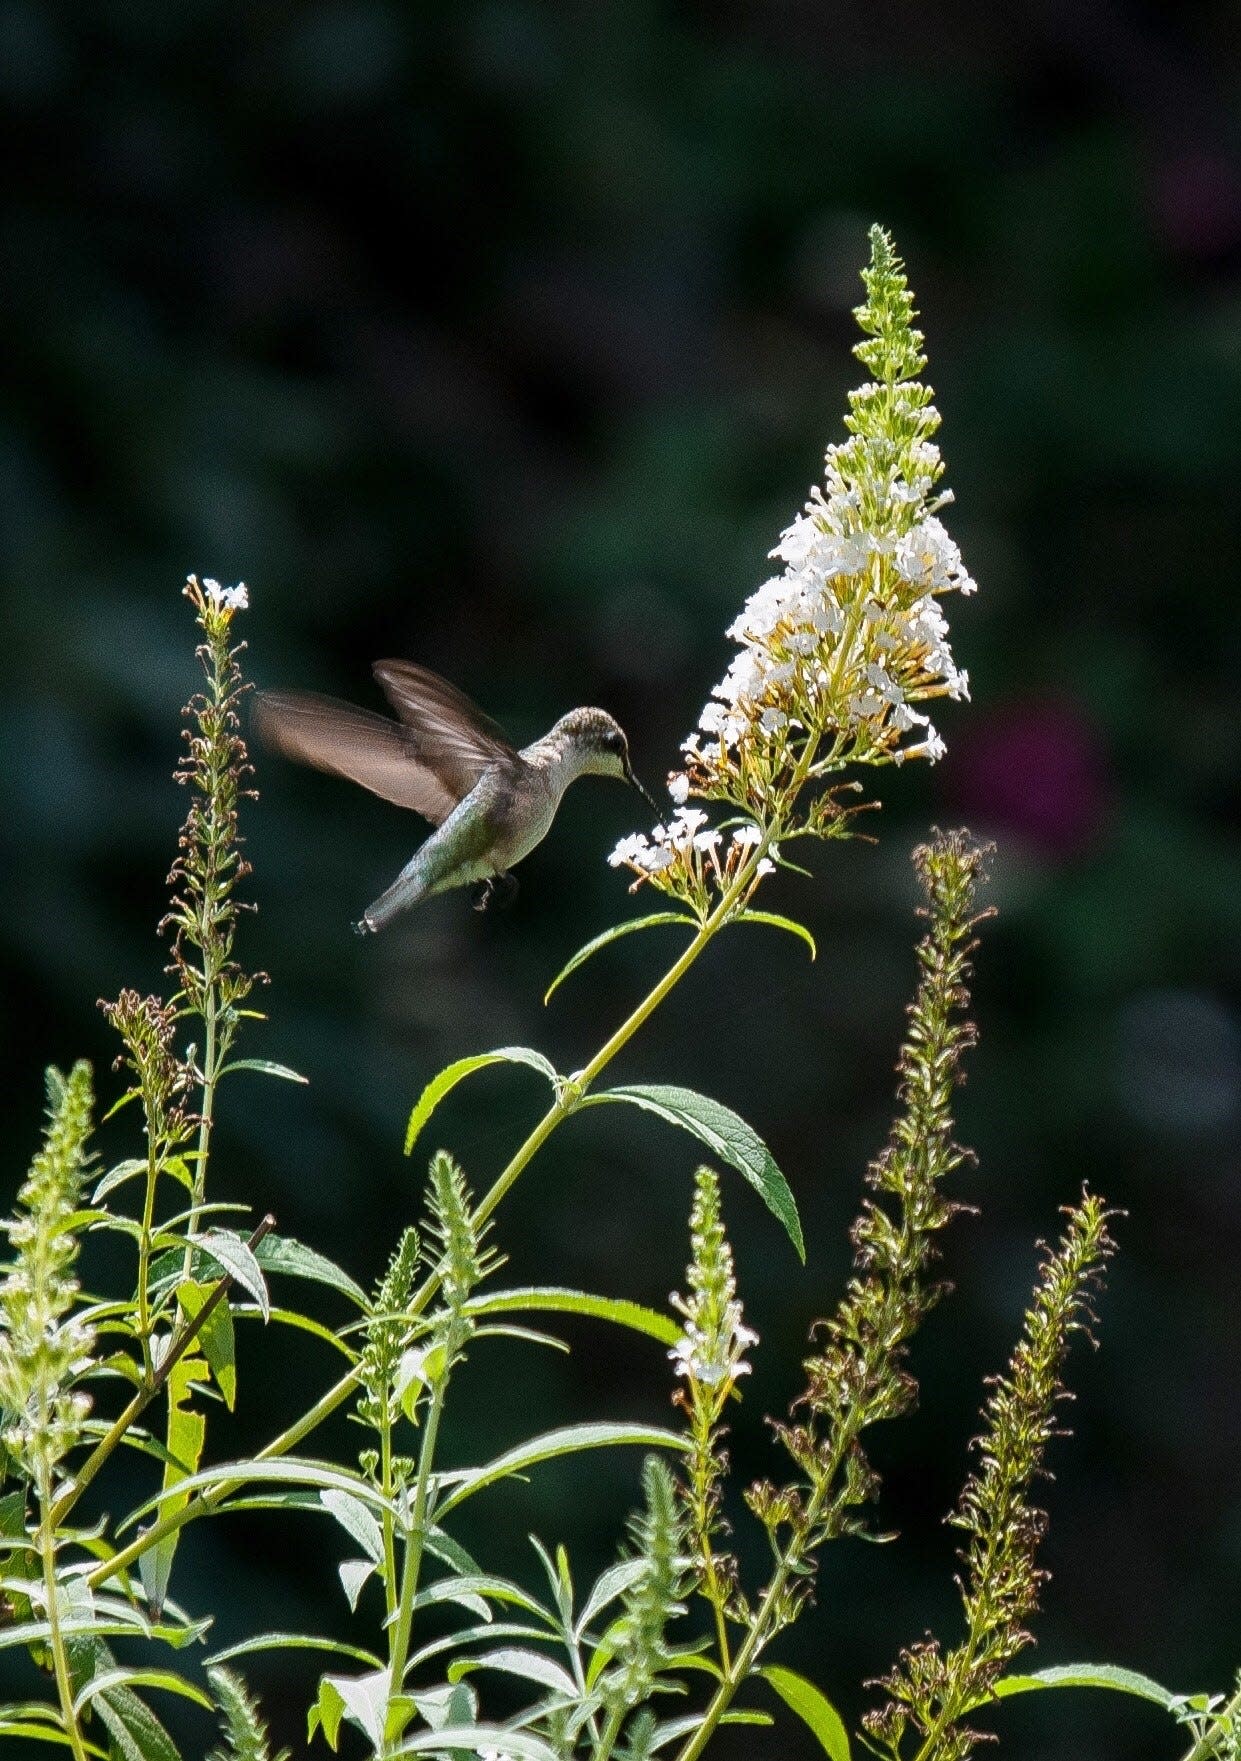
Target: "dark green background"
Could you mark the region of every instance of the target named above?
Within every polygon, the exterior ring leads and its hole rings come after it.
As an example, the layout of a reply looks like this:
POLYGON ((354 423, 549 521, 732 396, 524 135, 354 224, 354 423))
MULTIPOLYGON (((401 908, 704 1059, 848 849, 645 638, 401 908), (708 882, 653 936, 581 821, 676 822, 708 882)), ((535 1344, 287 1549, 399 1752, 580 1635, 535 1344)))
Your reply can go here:
MULTIPOLYGON (((857 1716, 866 1679, 929 1626, 954 1639, 953 1536, 940 1525, 963 1475, 981 1378, 1007 1356, 1042 1235, 1086 1178, 1129 1212, 1102 1320, 1103 1353, 1073 1363, 1075 1439, 1057 1447, 1039 1662, 1110 1658, 1181 1688, 1224 1687, 1241 1657, 1240 1026, 1227 990, 1237 971, 1236 720, 1241 214, 1232 9, 1018 3, 1011 6, 585 3, 44 5, 0 5, 0 78, 11 120, 2 274, 7 368, 0 424, 5 536, 1 927, 8 1001, 3 1120, 11 1190, 35 1140, 42 1064, 91 1054, 106 1092, 112 1048, 93 998, 161 982, 154 926, 183 801, 171 784, 178 706, 194 684, 185 571, 248 580, 251 676, 371 700, 370 659, 405 654, 446 672, 526 739, 575 702, 605 703, 628 726, 639 771, 658 782, 728 656, 723 633, 840 429, 867 223, 892 227, 920 299, 956 504, 949 521, 982 590, 949 609, 976 700, 942 714, 949 759, 887 779, 879 843, 820 851, 814 885, 781 877, 769 897, 812 923, 822 953, 745 928, 713 949, 617 1071, 692 1084, 737 1106, 769 1140, 799 1195, 811 1249, 806 1273, 748 1189, 727 1192, 744 1291, 764 1345, 733 1433, 741 1473, 778 1472, 761 1419, 793 1396, 805 1329, 839 1292, 863 1166, 882 1143, 912 958, 908 849, 935 820, 998 840, 962 1136, 981 1152, 946 1262, 958 1290, 917 1344, 923 1410, 876 1441, 892 1547, 833 1549, 814 1610, 779 1649, 857 1716)), ((225 1098, 213 1179, 370 1280, 419 1202, 418 1171, 399 1155, 404 1115, 428 1075, 466 1051, 535 1042, 566 1069, 583 1062, 671 954, 652 937, 623 943, 541 1010, 540 990, 580 940, 636 907, 602 857, 635 820, 634 800, 606 782, 576 789, 507 916, 481 919, 449 897, 361 945, 347 926, 407 858, 417 825, 341 784, 265 763, 247 825, 260 907, 243 947, 274 979, 249 1049, 305 1070, 309 1091, 239 1077, 225 1098)), ((515 1272, 660 1301, 681 1277, 692 1145, 610 1112, 568 1126, 504 1208, 498 1234, 515 1272)), ((444 1455, 459 1464, 567 1417, 669 1417, 660 1352, 583 1328, 569 1360, 502 1343, 476 1350, 452 1407, 444 1455)), ((232 1638, 258 1625, 350 1627, 321 1529, 258 1523, 192 1531, 179 1560, 181 1596, 232 1638)), ((495 1565, 528 1572, 527 1530, 570 1543, 582 1578, 606 1561, 636 1488, 637 1458, 621 1455, 545 1470, 472 1512, 468 1537, 495 1565)), ((1154 1758, 1179 1751, 1152 1707, 1085 1695, 1004 1709, 1016 1754, 1154 1758)), ((527 1072, 480 1076, 436 1121, 478 1185, 488 1183, 542 1103, 527 1072)), ((291 1418, 335 1369, 286 1337, 246 1341, 240 1419, 211 1442, 230 1454, 291 1418)), ((297 1743, 313 1665, 305 1657, 252 1668, 281 1736, 297 1743)), ((804 1754, 786 1728, 719 1741, 722 1756, 804 1754)), ((123 1119, 103 1148, 129 1154, 123 1119)))

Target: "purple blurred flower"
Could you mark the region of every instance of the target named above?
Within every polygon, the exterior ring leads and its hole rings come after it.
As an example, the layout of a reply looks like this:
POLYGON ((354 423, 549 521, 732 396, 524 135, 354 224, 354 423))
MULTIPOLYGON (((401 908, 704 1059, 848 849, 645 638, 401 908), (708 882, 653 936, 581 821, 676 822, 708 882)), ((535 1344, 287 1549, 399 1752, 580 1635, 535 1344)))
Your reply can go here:
POLYGON ((952 782, 965 817, 991 828, 1008 827, 1051 854, 1069 855, 1096 837, 1105 816, 1109 791, 1100 740, 1080 706, 1060 698, 1011 702, 976 726, 971 741, 955 755, 952 782))

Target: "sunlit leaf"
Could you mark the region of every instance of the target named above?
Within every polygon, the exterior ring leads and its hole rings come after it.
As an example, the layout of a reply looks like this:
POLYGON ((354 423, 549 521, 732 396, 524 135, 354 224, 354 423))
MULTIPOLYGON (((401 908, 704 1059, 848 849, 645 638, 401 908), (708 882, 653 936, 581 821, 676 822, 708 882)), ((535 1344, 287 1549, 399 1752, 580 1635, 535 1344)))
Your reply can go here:
POLYGON ((554 1067, 539 1053, 526 1047, 506 1047, 462 1058, 444 1068, 427 1084, 409 1117, 403 1153, 410 1154, 419 1135, 440 1102, 459 1082, 474 1072, 498 1063, 513 1063, 527 1065, 543 1074, 555 1089, 561 1080, 554 1067))
POLYGON ((563 1666, 541 1653, 519 1647, 505 1647, 486 1653, 460 1658, 451 1665, 447 1673, 450 1682, 455 1682, 475 1669, 488 1669, 517 1676, 550 1689, 570 1701, 577 1699, 578 1689, 573 1678, 563 1666))
POLYGON ((234 1232, 222 1230, 210 1230, 196 1238, 195 1246, 216 1263, 224 1273, 230 1276, 254 1297, 265 1319, 269 1312, 269 1297, 259 1261, 245 1240, 234 1232))
POLYGON ((681 1330, 670 1317, 626 1299, 611 1298, 561 1287, 523 1287, 490 1292, 472 1299, 467 1306, 470 1313, 477 1317, 500 1312, 565 1312, 603 1319, 647 1335, 671 1347, 680 1336, 681 1330))
POLYGON ((447 1725, 436 1731, 425 1731, 405 1740, 392 1754, 397 1755, 456 1749, 478 1754, 488 1750, 511 1757, 511 1761, 557 1761, 556 1752, 545 1742, 529 1733, 492 1725, 471 1725, 447 1725))
POLYGON ((307 1077, 280 1063, 258 1058, 247 1058, 230 1062, 217 1073, 217 1078, 236 1071, 250 1071, 278 1078, 302 1085, 308 1085, 309 1081, 307 1077))
POLYGON ((1096 1688, 1121 1692, 1151 1701, 1169 1711, 1181 1698, 1146 1676, 1117 1666, 1081 1663, 1050 1667, 1027 1674, 1015 1674, 1002 1677, 995 1682, 992 1692, 998 1698, 1048 1688, 1096 1688))
POLYGON ((796 1672, 780 1666, 760 1666, 757 1673, 766 1680, 780 1697, 802 1720, 815 1736, 824 1752, 835 1761, 851 1761, 851 1748, 847 1728, 835 1708, 819 1689, 796 1672))
POLYGON ((553 1430, 508 1450, 488 1464, 473 1470, 462 1470, 440 1476, 440 1484, 455 1486, 438 1504, 437 1513, 441 1518, 465 1499, 485 1487, 547 1460, 593 1448, 618 1446, 661 1447, 684 1451, 688 1444, 684 1436, 660 1427, 611 1422, 594 1422, 574 1425, 553 1430))
POLYGON ((752 1184, 785 1229, 804 1263, 805 1253, 804 1241, 796 1204, 788 1184, 766 1145, 743 1119, 722 1104, 690 1090, 668 1085, 630 1085, 588 1094, 578 1103, 581 1108, 612 1102, 628 1102, 689 1132, 720 1160, 735 1168, 752 1184))
POLYGON ((543 998, 544 1006, 566 978, 579 968, 597 952, 624 936, 653 927, 680 923, 697 932, 699 926, 695 919, 679 912, 664 911, 615 925, 595 937, 578 950, 561 970, 548 988, 543 998))
POLYGON ((811 933, 805 926, 783 915, 751 908, 746 908, 735 915, 733 922, 750 922, 763 924, 782 929, 798 937, 808 945, 812 961, 817 958, 817 946, 811 933))
MULTIPOLYGON (((174 1367, 166 1384, 168 1407, 167 1446, 170 1458, 164 1466, 162 1504, 167 1515, 184 1507, 190 1496, 184 1484, 198 1467, 206 1435, 206 1416, 192 1405, 193 1384, 207 1381, 210 1369, 203 1359, 187 1354, 174 1367)), ((180 1534, 176 1530, 160 1539, 139 1558, 141 1580, 153 1613, 158 1617, 163 1605, 180 1534)))
POLYGON ((365 1650, 336 1640, 310 1635, 282 1632, 269 1632, 241 1641, 214 1654, 205 1660, 207 1667, 221 1664, 251 1653, 269 1650, 298 1649, 318 1650, 344 1655, 377 1668, 381 1667, 380 1659, 365 1650))
MULTIPOLYGON (((237 1386, 234 1327, 228 1301, 226 1297, 217 1303, 197 1335, 196 1345, 206 1360, 226 1405, 230 1411, 234 1409, 237 1386)), ((178 1286, 178 1300, 191 1323, 197 1317, 212 1294, 212 1287, 187 1280, 178 1286)))
POLYGON ((263 1271, 298 1277, 326 1285, 346 1295, 362 1309, 368 1306, 366 1294, 353 1279, 330 1259, 290 1237, 269 1232, 254 1249, 254 1256, 263 1271))

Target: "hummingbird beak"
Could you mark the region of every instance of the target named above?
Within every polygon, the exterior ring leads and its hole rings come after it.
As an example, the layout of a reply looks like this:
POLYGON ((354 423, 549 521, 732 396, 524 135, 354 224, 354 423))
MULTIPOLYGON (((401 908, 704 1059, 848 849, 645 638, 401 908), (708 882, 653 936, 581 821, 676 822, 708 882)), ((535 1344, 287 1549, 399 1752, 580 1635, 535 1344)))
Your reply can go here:
POLYGON ((639 780, 630 765, 626 763, 624 778, 643 798, 658 818, 660 810, 650 793, 639 780))

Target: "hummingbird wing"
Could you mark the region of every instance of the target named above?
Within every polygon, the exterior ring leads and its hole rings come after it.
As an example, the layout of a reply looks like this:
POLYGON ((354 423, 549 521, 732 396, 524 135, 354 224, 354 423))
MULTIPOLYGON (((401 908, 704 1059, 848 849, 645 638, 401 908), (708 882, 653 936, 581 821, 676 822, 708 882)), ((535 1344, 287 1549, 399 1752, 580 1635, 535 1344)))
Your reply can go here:
POLYGON ((265 745, 290 759, 351 780, 384 799, 422 814, 433 826, 441 825, 496 755, 484 757, 476 748, 472 766, 466 764, 464 754, 454 748, 448 761, 434 738, 423 739, 415 729, 370 711, 327 696, 309 692, 265 691, 255 694, 253 714, 255 728, 265 745))
POLYGON ((373 666, 373 674, 401 721, 421 762, 433 771, 439 782, 459 800, 471 791, 484 771, 494 765, 521 762, 499 725, 484 714, 466 695, 440 676, 412 662, 382 659, 373 666))

